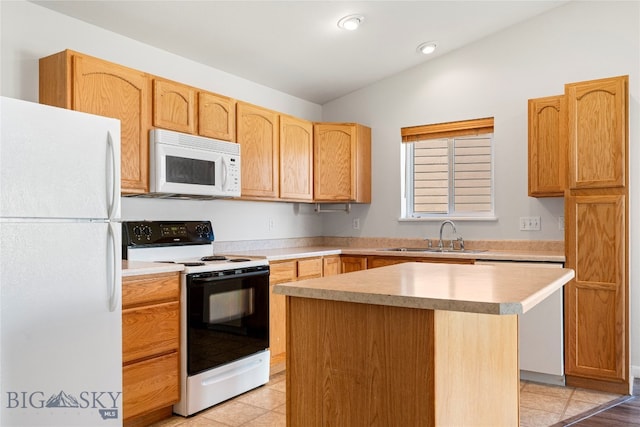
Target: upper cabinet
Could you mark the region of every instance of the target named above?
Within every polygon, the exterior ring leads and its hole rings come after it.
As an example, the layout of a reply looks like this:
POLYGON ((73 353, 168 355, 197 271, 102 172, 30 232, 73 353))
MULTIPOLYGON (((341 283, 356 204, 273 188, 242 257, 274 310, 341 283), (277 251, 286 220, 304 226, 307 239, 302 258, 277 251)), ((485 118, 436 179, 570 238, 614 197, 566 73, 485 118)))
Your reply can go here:
POLYGON ((196 134, 195 114, 196 108, 196 89, 182 84, 164 79, 153 78, 153 126, 191 134, 196 134))
POLYGON ((626 174, 628 126, 627 120, 628 102, 628 76, 617 77, 574 83, 565 85, 565 93, 567 100, 569 156, 569 188, 576 189, 625 187, 627 180, 626 174))
POLYGON ((243 102, 238 102, 236 114, 237 118, 237 141, 241 146, 241 193, 242 197, 275 199, 279 198, 279 116, 277 112, 243 102))
POLYGON ((280 115, 280 198, 290 200, 311 201, 313 197, 313 123, 308 121, 285 115, 280 115))
POLYGON ((241 197, 246 199, 311 202, 348 202, 371 203, 371 131, 368 127, 351 123, 314 123, 241 101, 132 69, 70 50, 66 50, 40 59, 39 101, 44 104, 115 118, 121 120, 121 188, 124 196, 149 193, 149 131, 154 127, 239 143, 241 147, 241 197))
POLYGON ((198 91, 198 134, 202 136, 214 138, 229 141, 235 141, 236 137, 236 101, 231 98, 209 92, 198 91))
POLYGON ((148 137, 150 128, 151 108, 151 88, 149 76, 145 73, 68 50, 64 51, 39 60, 39 99, 41 103, 88 113, 115 118, 121 120, 121 187, 123 193, 136 194, 149 192, 148 169, 148 137))
POLYGON ((552 197, 563 196, 566 185, 566 152, 567 148, 566 139, 566 105, 564 95, 554 96, 528 100, 528 147, 529 151, 528 162, 529 180, 528 195, 534 197, 552 197))
POLYGON ((320 202, 348 202, 371 203, 371 129, 360 124, 346 123, 317 123, 314 127, 314 200, 320 202))

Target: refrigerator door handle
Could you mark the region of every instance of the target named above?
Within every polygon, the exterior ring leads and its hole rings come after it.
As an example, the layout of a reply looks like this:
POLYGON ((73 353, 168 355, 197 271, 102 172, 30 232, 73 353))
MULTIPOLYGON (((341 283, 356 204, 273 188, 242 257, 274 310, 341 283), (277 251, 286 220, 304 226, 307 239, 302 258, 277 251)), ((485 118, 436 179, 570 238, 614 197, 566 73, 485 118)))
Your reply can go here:
POLYGON ((115 225, 109 222, 108 227, 107 252, 108 261, 107 259, 107 276, 108 278, 107 282, 111 289, 108 289, 109 297, 109 311, 113 312, 117 310, 119 301, 118 289, 119 289, 117 277, 117 244, 114 232, 112 228, 115 225))
POLYGON ((117 166, 116 162, 120 160, 116 157, 116 152, 113 140, 110 131, 107 134, 107 143, 109 148, 110 158, 106 161, 110 161, 110 173, 107 179, 107 191, 109 199, 108 204, 108 218, 112 220, 115 216, 117 211, 119 201, 118 197, 117 166))

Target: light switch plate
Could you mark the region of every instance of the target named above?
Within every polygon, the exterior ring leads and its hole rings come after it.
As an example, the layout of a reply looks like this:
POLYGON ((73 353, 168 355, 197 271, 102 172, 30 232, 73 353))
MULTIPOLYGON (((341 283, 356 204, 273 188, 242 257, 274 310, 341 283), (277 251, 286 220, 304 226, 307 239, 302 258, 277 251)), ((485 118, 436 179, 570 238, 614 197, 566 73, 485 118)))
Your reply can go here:
POLYGON ((520 217, 520 231, 537 231, 541 230, 541 220, 539 216, 535 216, 531 217, 520 217))

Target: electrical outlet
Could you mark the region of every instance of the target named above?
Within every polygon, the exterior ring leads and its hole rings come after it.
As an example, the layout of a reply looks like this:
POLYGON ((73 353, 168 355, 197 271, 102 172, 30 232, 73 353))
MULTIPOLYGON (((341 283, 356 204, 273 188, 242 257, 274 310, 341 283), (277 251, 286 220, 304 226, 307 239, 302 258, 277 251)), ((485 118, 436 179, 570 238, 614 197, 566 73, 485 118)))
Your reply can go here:
POLYGON ((565 228, 565 218, 562 216, 558 218, 558 226, 559 230, 564 230, 565 228))
POLYGON ((274 218, 269 218, 268 221, 268 230, 271 231, 275 228, 274 218))
POLYGON ((539 231, 541 228, 541 221, 539 216, 535 216, 531 217, 520 217, 520 231, 539 231))
POLYGON ((353 229, 358 230, 360 229, 360 219, 358 218, 354 218, 352 224, 353 229))

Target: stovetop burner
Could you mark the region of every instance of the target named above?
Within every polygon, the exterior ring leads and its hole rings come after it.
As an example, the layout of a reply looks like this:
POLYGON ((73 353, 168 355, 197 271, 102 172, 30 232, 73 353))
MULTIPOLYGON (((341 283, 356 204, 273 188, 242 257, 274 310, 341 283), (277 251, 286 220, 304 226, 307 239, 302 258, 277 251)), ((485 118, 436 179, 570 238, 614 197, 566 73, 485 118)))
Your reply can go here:
POLYGON ((206 265, 205 262, 188 262, 170 261, 156 261, 154 262, 165 263, 170 263, 181 264, 185 266, 202 266, 206 265))
POLYGON ((208 256, 204 256, 199 259, 202 261, 222 261, 227 260, 227 257, 220 255, 212 255, 208 256))

